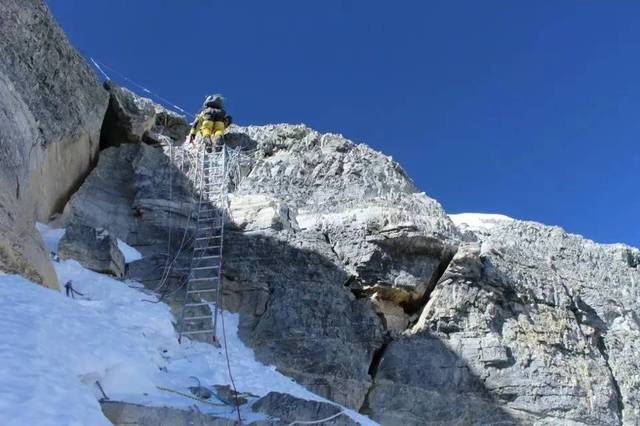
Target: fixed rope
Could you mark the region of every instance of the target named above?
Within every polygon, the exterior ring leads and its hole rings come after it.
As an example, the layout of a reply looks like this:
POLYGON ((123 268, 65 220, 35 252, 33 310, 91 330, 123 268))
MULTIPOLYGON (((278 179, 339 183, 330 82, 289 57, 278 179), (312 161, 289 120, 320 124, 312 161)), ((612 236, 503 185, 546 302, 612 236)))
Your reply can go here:
POLYGON ((346 415, 345 411, 341 411, 333 415, 322 419, 310 421, 295 421, 288 424, 287 426, 302 425, 312 425, 327 422, 342 415, 346 415))
POLYGON ((150 90, 143 85, 138 83, 112 67, 90 56, 85 55, 106 81, 113 81, 110 75, 105 72, 105 69, 111 73, 116 75, 128 83, 136 87, 150 97, 161 102, 161 104, 168 108, 185 115, 191 116, 195 115, 170 100, 150 90))

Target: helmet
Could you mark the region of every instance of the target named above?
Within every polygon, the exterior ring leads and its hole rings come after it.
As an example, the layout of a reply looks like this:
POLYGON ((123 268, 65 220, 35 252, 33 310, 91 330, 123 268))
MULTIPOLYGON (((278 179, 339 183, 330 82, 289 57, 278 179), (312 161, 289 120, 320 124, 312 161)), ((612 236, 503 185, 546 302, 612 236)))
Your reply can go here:
POLYGON ((215 95, 211 95, 207 96, 204 102, 203 106, 206 107, 210 107, 215 108, 222 109, 224 104, 224 99, 222 95, 218 94, 213 94, 215 95))

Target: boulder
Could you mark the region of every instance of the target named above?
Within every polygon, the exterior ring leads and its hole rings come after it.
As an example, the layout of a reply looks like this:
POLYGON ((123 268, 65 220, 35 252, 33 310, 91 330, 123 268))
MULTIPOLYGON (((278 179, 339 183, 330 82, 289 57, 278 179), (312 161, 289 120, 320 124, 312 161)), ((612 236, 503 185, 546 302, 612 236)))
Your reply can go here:
POLYGON ((236 421, 225 418, 216 417, 205 414, 196 409, 185 410, 169 407, 157 407, 145 406, 137 404, 117 401, 104 400, 100 402, 102 411, 106 418, 115 426, 234 426, 238 424, 236 421))
POLYGON ((325 402, 305 400, 291 395, 277 392, 271 392, 266 395, 255 402, 252 406, 253 411, 262 413, 273 419, 267 423, 273 425, 287 425, 293 422, 313 422, 332 417, 333 418, 327 421, 316 423, 321 425, 348 426, 357 425, 359 424, 345 414, 334 416, 343 411, 341 407, 325 402))
POLYGON ((42 0, 7 0, 0 7, 0 26, 2 33, 0 40, 0 125, 0 253, 0 270, 17 273, 49 286, 58 287, 57 280, 33 221, 47 222, 53 214, 61 210, 70 195, 78 186, 96 161, 99 145, 99 135, 109 96, 100 85, 91 69, 69 43, 42 0))
POLYGON ((58 254, 61 260, 72 259, 76 260, 82 265, 87 268, 97 272, 110 274, 119 277, 123 277, 125 270, 125 261, 124 256, 118 247, 117 239, 109 235, 108 231, 78 224, 74 224, 66 228, 65 233, 61 239, 58 250, 58 254))
POLYGON ((94 170, 70 200, 64 211, 63 220, 66 225, 74 223, 106 229, 113 235, 139 250, 144 256, 167 255, 168 234, 172 231, 171 251, 178 250, 192 213, 194 201, 191 184, 175 165, 170 165, 169 159, 162 150, 143 144, 125 144, 118 147, 112 147, 102 151, 99 162, 94 170))
POLYGON ((169 157, 160 149, 144 144, 124 144, 117 147, 108 148, 102 151, 97 166, 70 200, 65 208, 62 220, 66 226, 76 224, 106 229, 113 236, 127 242, 143 254, 143 259, 128 264, 126 278, 138 280, 150 288, 156 288, 162 283, 162 290, 171 290, 184 279, 184 269, 178 273, 177 269, 186 267, 189 263, 188 245, 193 202, 192 187, 185 175, 175 166, 170 166, 169 157), (167 273, 167 266, 173 259, 176 267, 167 273))
POLYGON ((126 143, 139 143, 144 142, 149 144, 170 143, 182 142, 188 133, 190 126, 184 117, 174 112, 170 111, 146 98, 141 97, 127 89, 119 86, 109 80, 104 86, 110 95, 109 104, 102 127, 100 143, 102 149, 126 143))

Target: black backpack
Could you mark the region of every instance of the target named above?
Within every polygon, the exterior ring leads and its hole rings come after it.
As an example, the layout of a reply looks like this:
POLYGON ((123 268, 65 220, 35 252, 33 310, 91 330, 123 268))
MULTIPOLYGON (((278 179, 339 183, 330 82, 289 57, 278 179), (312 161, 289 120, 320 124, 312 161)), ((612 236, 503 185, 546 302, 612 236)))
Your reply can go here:
POLYGON ((215 108, 208 107, 203 110, 202 115, 203 113, 203 118, 208 121, 220 121, 225 122, 226 120, 226 113, 224 110, 216 108, 215 108))

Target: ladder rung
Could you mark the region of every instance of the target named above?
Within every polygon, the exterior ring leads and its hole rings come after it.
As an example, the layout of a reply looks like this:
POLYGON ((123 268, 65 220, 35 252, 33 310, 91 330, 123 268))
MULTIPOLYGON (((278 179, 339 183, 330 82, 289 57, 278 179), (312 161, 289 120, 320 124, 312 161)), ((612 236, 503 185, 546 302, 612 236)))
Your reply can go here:
POLYGON ((214 289, 191 290, 187 291, 187 294, 193 294, 204 293, 217 292, 218 290, 217 288, 213 288, 214 289))
MULTIPOLYGON (((215 265, 213 266, 195 267, 191 269, 193 270, 208 270, 217 269, 221 266, 219 265, 215 265)), ((196 260, 201 260, 196 257, 193 258, 196 260)), ((203 277, 199 277, 197 278, 201 278, 203 277)))
POLYGON ((199 302, 197 303, 188 303, 184 304, 184 305, 185 308, 192 307, 207 306, 211 303, 207 302, 199 302))
POLYGON ((208 329, 206 330, 199 330, 184 332, 179 333, 182 335, 184 335, 201 334, 208 333, 212 333, 215 331, 212 329, 208 329))
POLYGON ((198 228, 197 231, 217 230, 220 230, 224 227, 221 225, 216 227, 217 226, 202 228, 198 228))
POLYGON ((192 321, 206 319, 211 319, 212 317, 212 315, 203 315, 205 316, 200 316, 188 317, 182 318, 182 321, 192 321))
MULTIPOLYGON (((213 259, 217 259, 221 257, 220 255, 213 255, 209 256, 196 256, 192 259, 198 260, 213 259)), ((198 268, 193 268, 196 269, 198 268)))
POLYGON ((189 279, 189 280, 190 283, 197 282, 209 281, 208 282, 214 281, 218 281, 218 277, 217 276, 215 277, 207 277, 193 278, 189 279))
POLYGON ((218 239, 223 237, 219 235, 216 236, 200 237, 195 238, 196 241, 207 240, 214 239, 218 239))
POLYGON ((216 249, 220 249, 222 247, 218 245, 213 245, 215 246, 198 247, 194 247, 194 251, 198 250, 199 251, 203 251, 216 249))

